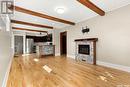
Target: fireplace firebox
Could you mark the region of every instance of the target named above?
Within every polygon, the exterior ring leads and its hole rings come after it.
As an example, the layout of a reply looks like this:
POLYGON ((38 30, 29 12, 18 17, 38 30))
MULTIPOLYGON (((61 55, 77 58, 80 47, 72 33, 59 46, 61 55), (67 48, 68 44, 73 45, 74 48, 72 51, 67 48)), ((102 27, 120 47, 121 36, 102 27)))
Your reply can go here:
POLYGON ((81 54, 90 55, 90 45, 79 45, 78 48, 78 53, 81 54))

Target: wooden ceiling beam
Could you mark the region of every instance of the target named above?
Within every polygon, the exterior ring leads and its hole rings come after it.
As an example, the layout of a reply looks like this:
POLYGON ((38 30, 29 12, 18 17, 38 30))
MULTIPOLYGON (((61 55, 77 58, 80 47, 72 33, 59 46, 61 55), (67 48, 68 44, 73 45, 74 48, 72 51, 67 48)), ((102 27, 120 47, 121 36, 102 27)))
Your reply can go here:
POLYGON ((11 28, 17 30, 22 30, 35 32, 40 32, 49 33, 46 31, 36 30, 23 28, 13 27, 11 28))
POLYGON ((11 20, 11 23, 22 24, 23 25, 27 25, 31 26, 44 28, 53 29, 53 27, 51 26, 43 25, 31 23, 22 21, 16 20, 11 20))
POLYGON ((20 12, 24 13, 35 16, 43 18, 54 21, 63 23, 73 25, 75 25, 75 23, 73 22, 62 19, 51 16, 41 13, 40 13, 33 11, 23 8, 16 6, 11 5, 9 8, 11 10, 16 9, 14 10, 20 12))
POLYGON ((105 12, 94 4, 89 0, 76 0, 79 2, 84 5, 98 14, 102 16, 106 15, 105 14, 105 12))

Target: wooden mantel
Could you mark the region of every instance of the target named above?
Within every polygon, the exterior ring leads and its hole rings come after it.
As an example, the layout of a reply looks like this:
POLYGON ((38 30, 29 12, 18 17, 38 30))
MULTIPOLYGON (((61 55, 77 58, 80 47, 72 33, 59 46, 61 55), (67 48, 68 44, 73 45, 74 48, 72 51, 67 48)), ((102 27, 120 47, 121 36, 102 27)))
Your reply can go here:
POLYGON ((77 39, 74 41, 96 41, 94 42, 98 41, 98 38, 87 38, 85 39, 77 39))

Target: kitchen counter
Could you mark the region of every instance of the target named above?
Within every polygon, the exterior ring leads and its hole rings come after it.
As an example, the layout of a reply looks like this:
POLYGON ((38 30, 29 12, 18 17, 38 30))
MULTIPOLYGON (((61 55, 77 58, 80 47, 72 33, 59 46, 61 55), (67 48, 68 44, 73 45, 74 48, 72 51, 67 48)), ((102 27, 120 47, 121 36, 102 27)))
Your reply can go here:
POLYGON ((46 56, 55 55, 55 45, 36 45, 36 51, 37 55, 42 56, 46 56))

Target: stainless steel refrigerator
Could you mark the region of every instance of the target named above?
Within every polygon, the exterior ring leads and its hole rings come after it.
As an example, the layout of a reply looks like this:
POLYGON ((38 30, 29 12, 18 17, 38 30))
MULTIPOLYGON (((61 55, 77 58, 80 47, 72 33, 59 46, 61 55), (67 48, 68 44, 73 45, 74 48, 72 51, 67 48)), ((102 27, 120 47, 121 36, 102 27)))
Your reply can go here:
POLYGON ((26 53, 29 54, 33 53, 34 44, 34 40, 32 39, 26 39, 26 53))

